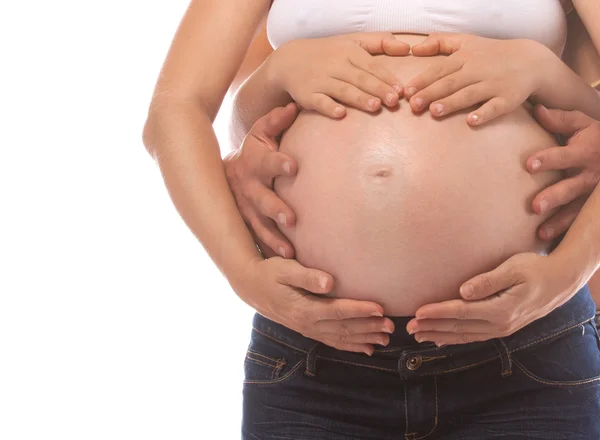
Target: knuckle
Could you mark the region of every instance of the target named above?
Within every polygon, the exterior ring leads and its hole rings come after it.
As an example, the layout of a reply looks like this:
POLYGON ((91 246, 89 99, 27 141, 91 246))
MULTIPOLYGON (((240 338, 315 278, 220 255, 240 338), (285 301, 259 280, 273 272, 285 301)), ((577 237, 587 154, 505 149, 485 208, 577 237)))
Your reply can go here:
POLYGON ((334 307, 333 310, 334 319, 339 320, 343 320, 345 317, 344 311, 339 307, 334 307))
POLYGON ((464 334, 462 334, 459 335, 459 341, 464 344, 472 342, 471 341, 471 335, 462 333, 464 334))
POLYGON ((451 332, 456 333, 463 333, 464 331, 464 325, 463 323, 459 321, 455 321, 451 327, 451 332))
POLYGON ((352 327, 346 324, 341 324, 340 327, 340 332, 343 336, 344 335, 350 336, 355 334, 355 332, 352 327))
POLYGON ((349 340, 348 335, 346 335, 342 334, 338 336, 337 340, 338 344, 345 345, 347 345, 349 340))

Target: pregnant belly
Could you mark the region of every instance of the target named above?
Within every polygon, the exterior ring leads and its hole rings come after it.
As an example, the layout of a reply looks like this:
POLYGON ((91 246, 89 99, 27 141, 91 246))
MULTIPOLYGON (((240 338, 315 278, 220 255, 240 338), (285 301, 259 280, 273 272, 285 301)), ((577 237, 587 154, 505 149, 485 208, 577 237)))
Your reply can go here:
MULTIPOLYGON (((473 129, 465 123, 465 112, 437 121, 429 113, 414 115, 404 99, 398 109, 384 110, 374 115, 351 109, 343 120, 335 121, 311 112, 302 112, 283 138, 280 149, 297 160, 299 169, 297 177, 276 179, 275 191, 297 213, 297 225, 282 230, 295 246, 297 260, 305 266, 322 269, 332 274, 337 282, 333 296, 376 301, 383 306, 388 316, 412 316, 421 305, 459 297, 458 287, 472 276, 492 269, 517 252, 546 252, 546 246, 536 239, 536 229, 545 218, 532 213, 530 207, 533 197, 542 189, 558 179, 558 174, 548 173, 532 176, 525 170, 526 157, 536 150, 556 144, 555 139, 539 126, 524 107, 483 127, 473 129)), ((382 58, 383 62, 407 82, 435 59, 400 58, 382 58)))

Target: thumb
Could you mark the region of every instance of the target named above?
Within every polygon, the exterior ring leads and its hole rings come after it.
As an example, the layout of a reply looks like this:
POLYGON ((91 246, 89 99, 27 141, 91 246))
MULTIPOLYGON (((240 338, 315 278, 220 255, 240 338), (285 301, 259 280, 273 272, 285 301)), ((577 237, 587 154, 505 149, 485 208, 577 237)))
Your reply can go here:
POLYGON ((361 47, 372 55, 385 54, 392 56, 407 56, 410 52, 410 45, 399 40, 391 33, 378 32, 380 33, 362 33, 357 35, 355 39, 361 47))
POLYGON ((301 289, 317 294, 326 294, 332 292, 334 285, 334 278, 329 274, 320 270, 307 268, 303 266, 295 260, 282 260, 282 264, 277 281, 282 284, 301 289))
POLYGON ((547 130, 553 133, 568 135, 570 135, 587 127, 592 124, 594 120, 580 111, 566 111, 555 109, 549 109, 542 105, 537 104, 534 108, 534 115, 539 123, 547 130))
POLYGON ((415 56, 432 56, 440 54, 450 55, 461 49, 463 44, 464 44, 469 36, 460 34, 444 33, 435 33, 429 35, 424 41, 412 47, 412 54, 415 56))
POLYGON ((490 272, 475 276, 461 286, 459 290, 462 298, 466 300, 480 300, 489 297, 513 286, 518 281, 513 263, 509 260, 490 272))
POLYGON ((291 103, 286 106, 276 108, 258 120, 253 127, 251 131, 254 136, 261 137, 274 138, 279 136, 293 124, 298 114, 298 107, 295 103, 291 103))

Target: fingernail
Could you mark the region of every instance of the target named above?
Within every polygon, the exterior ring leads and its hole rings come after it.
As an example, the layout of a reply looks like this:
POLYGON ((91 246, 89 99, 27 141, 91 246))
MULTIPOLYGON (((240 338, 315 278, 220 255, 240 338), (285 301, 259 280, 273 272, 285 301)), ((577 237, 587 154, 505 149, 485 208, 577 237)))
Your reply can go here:
POLYGON ((540 211, 542 214, 547 211, 549 204, 546 200, 542 200, 540 203, 540 211))
POLYGON ((382 332, 386 333, 391 334, 393 333, 391 329, 389 327, 385 326, 382 327, 382 332))
POLYGON ((372 109, 376 109, 377 108, 379 104, 379 100, 374 98, 370 98, 368 102, 368 106, 372 109))
POLYGON ((368 350, 364 351, 365 354, 369 356, 372 356, 373 352, 371 351, 366 351, 368 350))
POLYGON ((472 124, 476 124, 478 123, 480 119, 478 115, 477 114, 473 114, 469 116, 469 120, 472 124))
POLYGON ((283 213, 279 213, 277 217, 278 219, 278 223, 282 226, 286 226, 286 215, 283 213))
POLYGON ((414 338, 416 339, 415 340, 419 343, 423 342, 424 341, 423 337, 419 336, 418 336, 414 338))
POLYGON ((278 253, 281 257, 286 258, 286 253, 284 248, 283 247, 279 247, 278 249, 278 253))
POLYGON ((403 88, 402 86, 398 84, 393 84, 392 87, 396 92, 399 96, 402 92, 403 88))
POLYGON ((383 315, 379 312, 375 311, 370 314, 370 316, 375 317, 383 317, 383 315))
POLYGON ((345 109, 342 107, 336 107, 333 113, 335 117, 340 117, 344 116, 345 112, 345 109))
POLYGON ((381 339, 379 343, 379 345, 386 346, 389 344, 389 341, 384 339, 381 339))
POLYGON ((327 285, 327 278, 323 277, 322 276, 319 280, 319 285, 322 289, 326 289, 327 285))
POLYGON ((463 298, 471 298, 474 294, 474 289, 472 285, 471 284, 467 284, 460 287, 460 293, 463 298))
POLYGON ((414 87, 410 87, 406 89, 405 90, 405 96, 408 98, 412 97, 417 91, 418 90, 414 87))
POLYGON ((437 342, 435 343, 438 348, 445 346, 447 344, 441 343, 437 343, 437 342))
POLYGON ((386 103, 387 101, 388 105, 392 105, 394 102, 398 97, 397 95, 392 93, 388 93, 386 96, 386 103))
POLYGON ((416 98, 414 102, 417 110, 421 110, 423 106, 424 102, 422 98, 416 98))
POLYGON ((290 173, 291 171, 291 164, 288 162, 284 162, 283 165, 283 169, 285 173, 290 173))
POLYGON ((416 331, 416 329, 414 328, 410 328, 408 329, 407 330, 409 335, 413 335, 416 331))
POLYGON ((531 164, 531 167, 533 171, 534 171, 538 170, 541 166, 541 161, 538 159, 534 159, 531 164))
POLYGON ((442 104, 438 103, 437 103, 432 106, 432 110, 435 114, 440 115, 442 115, 444 111, 444 107, 442 104))

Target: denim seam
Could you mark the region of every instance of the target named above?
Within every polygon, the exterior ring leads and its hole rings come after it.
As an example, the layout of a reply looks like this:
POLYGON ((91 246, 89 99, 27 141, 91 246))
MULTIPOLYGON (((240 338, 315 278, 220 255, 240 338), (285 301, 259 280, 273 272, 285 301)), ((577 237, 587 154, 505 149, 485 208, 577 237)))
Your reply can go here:
POLYGON ((317 356, 317 359, 321 359, 352 365, 356 366, 369 368, 388 372, 397 372, 397 370, 395 369, 391 369, 369 365, 356 363, 339 359, 336 359, 323 356, 317 356))
POLYGON ((264 360, 272 362, 274 364, 271 366, 276 367, 280 362, 281 364, 282 359, 272 358, 268 356, 259 353, 249 348, 248 347, 247 354, 247 358, 249 354, 253 356, 257 356, 264 359, 264 360))
POLYGON ((249 362, 253 362, 259 364, 269 367, 274 370, 275 366, 264 362, 247 356, 246 358, 249 362))
MULTIPOLYGON (((438 423, 438 416, 439 412, 438 403, 438 396, 437 377, 438 376, 434 375, 435 399, 435 411, 434 424, 431 430, 425 435, 420 437, 416 437, 417 433, 405 433, 405 440, 421 440, 426 438, 430 436, 434 432, 437 427, 438 423)), ((405 404, 405 408, 409 405, 405 404)), ((405 399, 406 401, 406 396, 405 399)))
POLYGON ((289 372, 277 379, 273 380, 268 380, 264 381, 258 380, 244 380, 243 383, 246 384, 269 385, 280 383, 288 378, 298 370, 304 361, 305 360, 300 360, 289 372))
POLYGON ((537 344, 553 338, 565 333, 579 326, 586 324, 594 318, 589 318, 589 319, 567 328, 559 331, 553 334, 532 342, 523 346, 514 349, 509 351, 509 353, 514 353, 521 350, 528 348, 537 344))
POLYGON ((600 375, 590 379, 577 381, 548 381, 538 377, 532 373, 519 362, 515 360, 515 364, 521 369, 521 371, 531 379, 539 383, 547 385, 563 387, 576 387, 581 385, 585 385, 600 382, 600 375))

